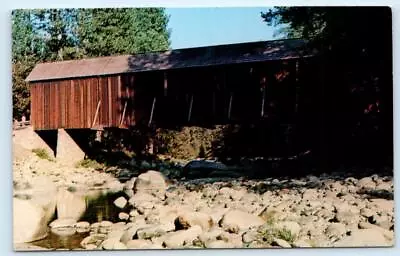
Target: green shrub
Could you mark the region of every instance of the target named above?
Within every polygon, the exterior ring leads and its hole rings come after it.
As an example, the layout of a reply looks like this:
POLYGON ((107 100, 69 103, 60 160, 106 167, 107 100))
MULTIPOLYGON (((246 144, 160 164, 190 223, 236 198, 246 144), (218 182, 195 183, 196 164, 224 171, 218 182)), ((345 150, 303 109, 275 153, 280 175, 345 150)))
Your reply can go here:
POLYGON ((295 239, 294 235, 292 234, 290 230, 283 228, 285 229, 281 229, 277 230, 277 237, 286 241, 290 243, 293 243, 295 239))
POLYGON ((44 159, 50 161, 54 161, 54 160, 48 153, 45 149, 41 148, 34 148, 36 149, 32 149, 32 152, 36 154, 39 158, 44 159))
POLYGON ((283 228, 284 229, 279 229, 275 227, 271 226, 268 225, 267 227, 260 232, 261 237, 263 241, 269 243, 267 244, 271 244, 274 238, 277 238, 282 239, 290 243, 293 243, 295 239, 295 237, 291 232, 290 230, 283 228))
POLYGON ((97 169, 102 167, 102 165, 95 160, 89 159, 86 159, 79 161, 76 165, 77 168, 81 167, 86 168, 90 168, 97 169))

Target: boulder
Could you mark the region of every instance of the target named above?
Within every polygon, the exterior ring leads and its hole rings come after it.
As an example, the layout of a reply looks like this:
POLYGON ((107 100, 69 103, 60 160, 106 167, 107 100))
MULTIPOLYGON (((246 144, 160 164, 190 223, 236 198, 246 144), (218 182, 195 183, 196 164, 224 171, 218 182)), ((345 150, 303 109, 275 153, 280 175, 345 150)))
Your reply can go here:
POLYGON ((144 219, 141 220, 136 222, 130 227, 126 230, 125 229, 123 236, 122 234, 121 241, 124 243, 126 243, 131 240, 136 236, 138 230, 141 229, 152 226, 153 225, 146 224, 144 220, 144 219))
POLYGON ((346 227, 344 224, 340 223, 331 223, 327 228, 325 231, 325 233, 328 237, 329 238, 340 238, 346 234, 346 227))
POLYGON ((230 232, 237 233, 242 230, 245 230, 254 227, 262 225, 265 223, 263 219, 255 215, 250 214, 246 212, 238 210, 231 210, 224 214, 224 215, 220 221, 219 223, 221 227, 230 232))
POLYGON ((150 240, 140 239, 136 239, 138 240, 131 240, 126 243, 126 247, 129 249, 147 249, 151 248, 153 244, 152 243, 150 240))
POLYGON ((305 239, 300 239, 298 240, 297 240, 293 242, 293 246, 297 248, 308 248, 312 247, 309 242, 305 239))
POLYGON ((76 233, 76 229, 74 227, 70 226, 67 226, 65 227, 51 228, 51 231, 52 233, 57 235, 58 236, 70 236, 76 233))
POLYGON ((180 248, 185 245, 190 244, 192 244, 195 239, 202 233, 202 228, 199 226, 193 226, 186 230, 182 230, 171 233, 169 233, 167 239, 164 240, 163 245, 169 248, 180 248))
POLYGON ((84 197, 80 195, 75 194, 66 190, 63 189, 58 191, 57 196, 57 215, 59 219, 72 219, 76 220, 76 221, 80 219, 86 210, 86 202, 84 197))
POLYGON ((210 241, 205 244, 205 247, 208 248, 212 248, 217 249, 221 248, 221 249, 225 248, 226 249, 230 248, 234 248, 234 246, 228 242, 221 240, 217 240, 213 241, 210 241))
POLYGON ((282 239, 276 238, 274 238, 272 242, 272 245, 276 245, 281 247, 284 248, 291 248, 291 245, 286 241, 282 239))
POLYGON ((83 248, 88 249, 95 249, 106 239, 106 235, 100 234, 95 234, 88 236, 83 239, 80 244, 83 248))
POLYGON ((23 200, 15 198, 13 200, 13 242, 16 243, 32 242, 33 241, 42 239, 47 236, 47 225, 50 220, 46 215, 46 211, 41 207, 33 203, 29 200, 23 200))
POLYGON ((390 240, 393 240, 394 238, 394 232, 381 227, 376 225, 365 222, 360 222, 358 226, 361 229, 372 229, 378 231, 383 234, 384 237, 390 240))
POLYGON ((204 231, 208 231, 213 225, 214 224, 212 218, 207 214, 199 212, 183 212, 185 213, 181 213, 176 219, 175 222, 175 226, 177 230, 182 229, 187 229, 191 227, 196 225, 200 226, 203 230, 204 231))
POLYGON ((75 224, 75 226, 77 233, 82 233, 89 232, 90 230, 90 224, 89 222, 81 221, 83 222, 79 222, 75 224))
POLYGON ((333 247, 366 247, 387 246, 391 246, 386 240, 382 233, 374 229, 364 229, 360 230, 357 230, 353 232, 352 231, 350 236, 347 236, 333 244, 333 247))
POLYGON ((210 241, 218 240, 217 239, 217 237, 221 235, 224 231, 218 227, 219 228, 214 228, 210 230, 207 232, 203 232, 203 233, 199 235, 199 240, 204 244, 210 241))
POLYGON ((15 193, 13 201, 13 233, 14 243, 23 243, 41 239, 45 237, 47 233, 47 227, 55 212, 56 206, 56 197, 57 189, 53 182, 48 178, 42 177, 32 178, 32 179, 15 193))
POLYGON ((127 200, 123 197, 122 196, 118 198, 114 201, 114 205, 121 209, 125 207, 127 203, 127 200))
POLYGON ((376 213, 373 210, 369 209, 364 207, 364 209, 363 207, 360 211, 360 215, 364 217, 368 218, 374 215, 376 213))
POLYGON ((300 225, 296 222, 292 221, 283 221, 275 224, 275 226, 276 228, 281 230, 285 229, 289 231, 293 235, 291 236, 297 237, 299 234, 301 230, 301 229, 300 225))
POLYGON ((371 177, 365 177, 361 179, 360 179, 357 184, 357 187, 361 189, 368 190, 374 190, 376 188, 376 184, 372 179, 371 177))
POLYGON ((147 193, 153 195, 154 195, 160 198, 164 198, 167 186, 167 183, 165 178, 162 173, 155 171, 147 171, 147 172, 139 175, 135 181, 133 189, 135 193, 147 193))
POLYGON ((175 227, 172 223, 168 223, 166 224, 158 225, 154 225, 142 228, 137 230, 137 237, 140 239, 149 239, 153 237, 158 237, 163 235, 170 231, 172 231, 176 228, 175 227))
POLYGON ((130 216, 130 215, 124 212, 120 212, 118 215, 119 219, 122 220, 128 220, 130 216))
POLYGON ((126 245, 119 241, 115 239, 111 238, 112 239, 107 239, 102 242, 101 247, 106 250, 122 250, 127 249, 126 245))
POLYGON ((57 219, 53 221, 49 224, 49 227, 54 228, 70 227, 74 227, 76 223, 77 222, 73 219, 57 219))

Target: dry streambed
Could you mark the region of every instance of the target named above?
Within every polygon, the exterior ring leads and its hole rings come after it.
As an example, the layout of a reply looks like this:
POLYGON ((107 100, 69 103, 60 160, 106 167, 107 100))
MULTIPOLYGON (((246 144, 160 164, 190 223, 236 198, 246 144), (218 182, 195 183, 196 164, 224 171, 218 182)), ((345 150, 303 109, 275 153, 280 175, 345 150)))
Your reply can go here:
MULTIPOLYGON (((106 188, 116 191, 123 191, 124 195, 112 202, 122 211, 118 214, 119 221, 81 222, 71 213, 50 223, 51 231, 60 234, 82 233, 88 235, 79 243, 83 249, 109 249, 214 248, 238 248, 291 247, 338 247, 361 246, 391 246, 394 242, 394 216, 393 183, 391 176, 372 175, 358 179, 351 177, 344 178, 340 175, 309 176, 299 179, 282 178, 278 179, 249 180, 238 178, 207 178, 170 183, 161 172, 148 171, 121 183, 109 174, 104 173, 100 174, 86 169, 65 172, 59 169, 51 173, 27 166, 29 170, 35 170, 36 175, 50 177, 58 190, 62 187, 72 194, 88 188, 106 188)), ((35 190, 35 184, 23 188, 24 181, 30 172, 20 166, 14 173, 17 177, 15 184, 17 194, 17 200, 24 200, 31 195, 30 201, 36 197, 27 190, 35 190)), ((49 208, 56 207, 45 201, 42 205, 49 208)))

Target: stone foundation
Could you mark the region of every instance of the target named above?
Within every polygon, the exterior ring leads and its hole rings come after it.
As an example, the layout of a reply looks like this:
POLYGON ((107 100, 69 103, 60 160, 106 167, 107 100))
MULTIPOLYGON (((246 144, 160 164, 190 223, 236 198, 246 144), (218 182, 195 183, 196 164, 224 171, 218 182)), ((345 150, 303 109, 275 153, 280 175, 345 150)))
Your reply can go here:
POLYGON ((61 162, 65 164, 72 165, 73 165, 80 161, 84 159, 85 155, 84 151, 83 151, 68 133, 66 130, 62 129, 58 129, 57 136, 57 141, 56 158, 58 162, 61 162))

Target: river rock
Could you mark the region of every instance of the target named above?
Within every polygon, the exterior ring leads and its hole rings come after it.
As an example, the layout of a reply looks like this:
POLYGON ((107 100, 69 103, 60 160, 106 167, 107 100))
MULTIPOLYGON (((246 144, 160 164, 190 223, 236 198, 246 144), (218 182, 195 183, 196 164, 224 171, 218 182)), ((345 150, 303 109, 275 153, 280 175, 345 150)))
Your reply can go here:
POLYGON ((292 221, 283 221, 275 224, 275 226, 276 228, 281 230, 285 229, 289 231, 293 235, 291 236, 297 237, 299 234, 301 229, 300 225, 296 222, 292 221))
POLYGON ((137 237, 140 239, 149 239, 153 237, 158 237, 163 235, 170 231, 172 231, 176 228, 175 227, 172 223, 166 223, 168 224, 156 225, 158 224, 143 228, 137 230, 137 237))
POLYGON ((129 249, 147 249, 151 248, 153 244, 152 243, 150 240, 142 239, 138 239, 136 240, 131 240, 126 243, 126 247, 129 249))
POLYGON ((80 244, 83 248, 88 249, 88 250, 97 248, 97 246, 105 239, 98 239, 98 237, 94 235, 92 235, 85 237, 81 242, 80 244))
POLYGON ((272 245, 276 245, 281 247, 284 248, 291 248, 291 245, 286 241, 282 239, 277 238, 273 238, 272 245))
POLYGON ((126 245, 119 241, 115 239, 111 238, 112 239, 107 239, 102 242, 101 247, 106 250, 122 250, 127 249, 126 245))
POLYGON ((372 179, 371 177, 365 177, 361 179, 360 179, 357 184, 357 187, 361 189, 368 190, 374 190, 376 188, 376 184, 372 179))
POLYGON ((217 239, 217 237, 221 235, 224 232, 223 229, 222 229, 218 227, 215 227, 210 230, 206 232, 201 233, 199 236, 199 240, 204 244, 210 241, 218 240, 217 239))
POLYGON ((79 222, 75 224, 76 231, 79 233, 83 233, 91 231, 90 230, 90 224, 89 222, 81 221, 83 222, 79 222))
POLYGON ((297 240, 293 242, 293 246, 297 248, 308 248, 312 247, 308 241, 306 240, 308 239, 302 239, 304 238, 297 240))
POLYGON ((62 189, 58 191, 57 196, 57 215, 59 219, 72 219, 76 220, 76 221, 80 219, 86 210, 86 202, 84 197, 83 196, 72 193, 67 190, 62 189))
POLYGON ((101 223, 100 221, 99 228, 99 233, 106 234, 110 232, 112 227, 113 223, 109 221, 102 221, 101 223))
POLYGON ((118 215, 118 218, 121 220, 128 220, 130 216, 130 215, 124 212, 120 212, 118 215))
POLYGON ((246 232, 242 235, 242 239, 244 243, 250 243, 254 241, 259 239, 260 238, 260 234, 255 230, 250 230, 246 232))
POLYGON ((59 236, 70 236, 76 233, 76 229, 74 227, 70 226, 64 226, 66 227, 51 228, 51 232, 59 236))
POLYGON ((344 224, 340 223, 331 223, 327 228, 325 231, 325 233, 328 237, 329 238, 341 238, 342 236, 346 234, 346 227, 344 224))
POLYGON ((19 243, 30 242, 44 238, 47 234, 47 227, 54 214, 56 207, 56 199, 57 189, 51 179, 44 177, 37 177, 35 178, 31 178, 28 185, 27 190, 21 190, 17 193, 27 194, 29 196, 24 199, 17 198, 17 194, 16 192, 13 201, 13 243, 19 243))
POLYGON ((390 246, 390 245, 386 240, 382 233, 376 230, 372 229, 364 229, 360 230, 357 230, 353 232, 352 231, 350 236, 347 236, 333 244, 333 247, 367 247, 386 246, 390 246))
POLYGON ((123 197, 122 196, 118 198, 114 201, 114 205, 121 209, 125 207, 127 203, 127 200, 123 197))
POLYGON ((378 231, 383 234, 383 236, 390 240, 393 240, 394 238, 394 232, 383 228, 376 225, 365 222, 360 222, 358 226, 361 229, 372 229, 378 231))
POLYGON ((134 189, 135 193, 147 193, 153 195, 154 195, 160 198, 164 198, 167 186, 167 184, 164 176, 160 172, 154 171, 147 171, 147 172, 139 175, 135 181, 133 190, 134 189))
POLYGON ((221 240, 216 240, 214 241, 210 241, 205 244, 205 247, 208 248, 221 249, 225 248, 225 249, 229 248, 233 248, 234 246, 228 242, 221 240))
POLYGON ((130 227, 126 230, 125 229, 123 236, 122 234, 121 241, 124 243, 126 243, 131 240, 137 237, 137 232, 139 229, 143 229, 147 227, 151 227, 154 225, 148 224, 147 225, 143 219, 141 220, 136 222, 130 227))
POLYGON ((199 212, 184 212, 177 217, 175 221, 175 226, 179 229, 187 229, 191 227, 196 225, 200 226, 203 230, 204 231, 208 231, 213 225, 213 221, 211 217, 207 214, 199 212))
POLYGON ((50 218, 47 219, 45 210, 41 207, 33 203, 28 200, 23 200, 15 198, 13 200, 13 213, 14 211, 13 220, 13 243, 20 243, 29 242, 42 239, 47 236, 47 224, 50 218))
POLYGON ((261 218, 255 215, 249 214, 249 213, 238 210, 232 210, 225 213, 225 214, 222 218, 219 224, 222 227, 226 230, 230 232, 237 233, 241 230, 245 230, 250 228, 252 227, 259 226, 264 224, 264 220, 261 218))
POLYGON ((179 248, 187 244, 192 244, 193 240, 195 240, 202 232, 202 228, 199 226, 193 226, 186 230, 182 230, 174 232, 168 234, 168 238, 164 240, 163 244, 167 247, 170 248, 179 248))

